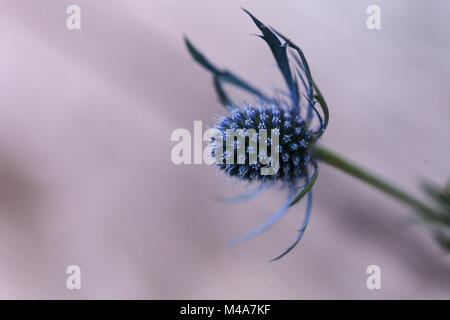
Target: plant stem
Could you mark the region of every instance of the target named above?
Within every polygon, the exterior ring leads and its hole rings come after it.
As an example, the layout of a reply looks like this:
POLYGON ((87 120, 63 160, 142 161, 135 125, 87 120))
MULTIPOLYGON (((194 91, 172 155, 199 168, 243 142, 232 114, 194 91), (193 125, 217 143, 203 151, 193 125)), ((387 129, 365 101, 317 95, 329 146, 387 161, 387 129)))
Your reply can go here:
POLYGON ((351 175, 356 178, 367 183, 372 186, 390 196, 414 208, 427 212, 433 212, 433 210, 409 194, 401 190, 401 189, 375 174, 372 173, 353 162, 321 145, 315 144, 312 151, 315 158, 324 162, 351 175))

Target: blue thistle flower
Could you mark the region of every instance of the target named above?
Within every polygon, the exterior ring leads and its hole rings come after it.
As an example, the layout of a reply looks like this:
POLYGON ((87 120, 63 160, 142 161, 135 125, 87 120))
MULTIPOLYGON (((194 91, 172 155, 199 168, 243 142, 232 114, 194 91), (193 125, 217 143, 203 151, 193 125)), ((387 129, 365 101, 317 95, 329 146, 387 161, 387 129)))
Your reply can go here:
MULTIPOLYGON (((251 183, 253 182, 260 181, 265 183, 282 181, 284 185, 294 185, 304 178, 304 173, 311 162, 306 155, 309 151, 308 149, 313 140, 312 130, 304 126, 298 126, 294 120, 298 115, 292 116, 293 111, 298 113, 298 109, 290 112, 278 105, 264 106, 253 106, 248 104, 243 108, 236 108, 231 111, 231 116, 223 117, 215 127, 219 130, 223 137, 228 137, 227 130, 236 130, 236 127, 243 130, 239 132, 246 133, 245 137, 249 136, 249 144, 245 150, 245 154, 239 155, 239 150, 241 140, 233 140, 233 158, 228 161, 217 164, 220 169, 225 170, 229 176, 234 176, 251 183), (253 129, 256 137, 259 129, 278 129, 271 132, 281 138, 276 150, 280 155, 281 159, 277 173, 273 175, 261 175, 258 167, 252 166, 250 159, 250 155, 257 152, 257 147, 248 132, 253 129)), ((217 156, 217 152, 222 153, 221 159, 226 158, 227 150, 216 150, 217 145, 214 136, 212 139, 213 158, 217 156)), ((269 148, 272 144, 272 137, 267 137, 264 141, 269 148)), ((261 155, 265 153, 260 150, 257 161, 261 162, 261 155)), ((256 139, 261 141, 261 136, 256 139)), ((222 144, 226 144, 226 138, 222 144)))
POLYGON ((322 95, 312 79, 308 64, 301 49, 280 33, 264 24, 244 9, 262 33, 259 37, 265 41, 271 50, 287 86, 288 91, 279 96, 269 97, 231 72, 217 68, 185 38, 187 48, 194 59, 213 74, 214 86, 220 101, 227 109, 230 114, 219 120, 215 127, 220 135, 212 138, 212 157, 216 159, 218 167, 228 176, 251 183, 256 182, 260 184, 254 192, 231 199, 231 201, 247 200, 269 186, 278 185, 288 190, 287 198, 282 207, 264 223, 232 242, 237 243, 248 239, 268 229, 286 213, 289 208, 306 196, 307 202, 304 219, 293 243, 282 254, 271 260, 277 260, 292 250, 301 239, 308 224, 312 203, 312 188, 318 176, 318 165, 311 152, 311 148, 325 131, 328 121, 328 109, 322 95), (223 86, 226 82, 252 94, 255 98, 256 103, 235 103, 229 96, 223 86), (273 171, 268 174, 262 171, 275 162, 275 157, 279 158, 273 171), (323 116, 317 110, 316 105, 320 106, 323 116), (253 142, 259 141, 258 148, 253 142), (265 130, 271 134, 261 134, 265 130), (242 141, 242 136, 249 138, 242 141), (247 143, 243 147, 242 142, 247 143))

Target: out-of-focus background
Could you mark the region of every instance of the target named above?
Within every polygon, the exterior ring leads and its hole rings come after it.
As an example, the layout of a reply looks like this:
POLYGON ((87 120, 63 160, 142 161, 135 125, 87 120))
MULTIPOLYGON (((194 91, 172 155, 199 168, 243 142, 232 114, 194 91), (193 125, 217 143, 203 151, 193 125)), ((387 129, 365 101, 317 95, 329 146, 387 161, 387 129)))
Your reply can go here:
POLYGON ((302 47, 331 109, 331 123, 321 142, 404 186, 416 195, 421 176, 444 185, 449 174, 450 66, 450 3, 446 1, 377 1, 287 0, 273 1, 75 0, 3 0, 0 9, 0 298, 129 298, 230 299, 253 298, 282 299, 324 298, 341 299, 450 298, 450 259, 433 241, 426 227, 414 223, 411 210, 324 164, 316 186, 312 219, 306 235, 296 249, 277 263, 266 262, 287 247, 301 222, 304 204, 295 206, 281 222, 265 234, 235 247, 227 242, 249 230, 281 205, 286 194, 271 190, 246 203, 228 204, 217 201, 219 195, 235 195, 245 190, 206 165, 174 165, 170 159, 172 130, 179 128, 193 129, 194 119, 210 125, 214 116, 225 112, 214 95, 210 75, 190 59, 182 40, 184 33, 218 65, 228 67, 267 90, 282 83, 268 47, 260 39, 248 35, 258 30, 239 7, 245 7, 266 23, 277 28, 302 47), (78 264, 82 271, 82 290, 66 290, 66 266, 78 264), (381 30, 371 31, 366 28, 366 8, 373 3, 381 7, 381 30), (366 267, 372 264, 380 265, 382 290, 366 289, 366 267), (81 30, 66 29, 66 7, 73 3, 81 7, 81 30))

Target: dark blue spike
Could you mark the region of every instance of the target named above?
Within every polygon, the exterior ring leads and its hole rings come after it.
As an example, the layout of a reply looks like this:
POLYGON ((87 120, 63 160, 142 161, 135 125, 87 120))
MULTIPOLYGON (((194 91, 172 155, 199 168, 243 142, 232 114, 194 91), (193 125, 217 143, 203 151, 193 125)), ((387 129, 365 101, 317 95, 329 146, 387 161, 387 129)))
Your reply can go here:
POLYGON ((222 104, 229 107, 235 105, 229 97, 225 91, 222 86, 222 82, 231 84, 239 88, 249 92, 253 94, 264 101, 268 102, 272 102, 273 100, 264 95, 261 91, 255 88, 237 76, 230 72, 226 70, 220 70, 215 66, 201 53, 195 48, 193 44, 189 41, 187 37, 184 37, 185 42, 189 52, 194 59, 196 61, 201 65, 208 70, 213 73, 214 77, 214 83, 217 93, 222 104))
POLYGON ((299 92, 297 84, 292 75, 287 55, 287 48, 286 44, 282 44, 274 32, 267 26, 260 21, 255 17, 247 10, 242 8, 242 10, 248 14, 254 22, 263 35, 259 37, 262 37, 269 46, 273 54, 279 68, 287 84, 289 90, 291 94, 291 98, 296 109, 298 107, 299 97, 299 92))
POLYGON ((306 74, 310 89, 312 90, 312 78, 309 66, 302 50, 285 36, 273 28, 272 27, 273 32, 285 41, 288 45, 290 47, 296 50, 299 55, 303 65, 305 73, 306 74))
POLYGON ((301 228, 299 229, 295 239, 287 249, 282 253, 278 256, 270 260, 271 262, 274 261, 278 260, 284 256, 292 250, 299 242, 302 238, 305 231, 308 225, 312 207, 312 190, 310 190, 307 195, 307 204, 306 206, 305 215, 301 228))
MULTIPOLYGON (((312 83, 312 86, 310 94, 309 92, 310 97, 309 98, 310 100, 314 98, 317 100, 324 114, 324 119, 322 129, 323 132, 325 130, 328 124, 329 120, 329 112, 327 104, 320 90, 316 84, 313 79, 311 79, 312 83), (314 93, 315 90, 315 95, 314 93)), ((305 68, 303 67, 301 62, 299 58, 297 56, 293 56, 297 64, 301 70, 297 70, 298 75, 301 77, 305 88, 307 88, 302 76, 301 71, 305 72, 305 68)))

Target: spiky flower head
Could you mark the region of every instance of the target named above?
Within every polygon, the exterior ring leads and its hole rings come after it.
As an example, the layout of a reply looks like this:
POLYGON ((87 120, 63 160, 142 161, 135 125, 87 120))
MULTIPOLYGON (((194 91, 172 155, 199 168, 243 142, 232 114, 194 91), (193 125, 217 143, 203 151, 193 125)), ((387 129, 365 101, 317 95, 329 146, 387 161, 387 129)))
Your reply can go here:
POLYGON ((216 152, 220 152, 221 163, 216 164, 228 175, 251 182, 273 183, 280 181, 286 185, 294 185, 300 180, 304 178, 311 160, 311 156, 308 149, 313 141, 313 131, 307 128, 305 121, 296 108, 292 110, 281 108, 276 104, 268 106, 264 105, 256 106, 248 104, 243 108, 236 108, 231 111, 231 115, 221 119, 216 126, 223 136, 226 145, 232 144, 233 151, 231 155, 224 147, 219 151, 214 137, 213 140, 212 157, 216 159, 216 152), (261 167, 273 160, 270 151, 273 143, 278 143, 274 148, 277 154, 279 165, 273 174, 261 174, 261 167), (240 134, 247 138, 249 143, 244 146, 244 153, 239 156, 239 148, 244 139, 239 140, 239 133, 235 139, 228 139, 227 132, 240 130, 240 134), (267 147, 267 151, 259 149, 257 142, 263 142, 267 147), (271 132, 264 137, 258 132, 265 129, 271 132), (257 162, 252 164, 250 160, 253 152, 257 162), (249 134, 250 131, 255 134, 249 134))
MULTIPOLYGON (((288 208, 306 196, 308 201, 304 220, 295 240, 283 253, 274 259, 281 258, 299 242, 308 224, 312 199, 312 187, 318 175, 318 166, 311 149, 325 130, 328 122, 328 110, 324 99, 314 82, 306 59, 301 49, 280 33, 264 24, 244 9, 262 33, 258 36, 266 42, 272 52, 288 90, 279 90, 272 98, 229 71, 219 69, 201 54, 186 37, 185 41, 189 51, 195 60, 212 73, 215 88, 220 101, 228 110, 230 114, 220 119, 215 127, 219 135, 212 138, 212 155, 217 161, 217 166, 229 176, 248 182, 260 182, 259 192, 266 186, 278 184, 288 188, 288 197, 282 208, 267 221, 234 242, 240 242, 266 230, 287 212, 288 208), (235 103, 222 86, 226 83, 232 85, 249 93, 255 97, 255 103, 235 103), (318 110, 317 105, 322 111, 323 116, 318 110)), ((249 198, 245 195, 242 199, 249 198)))

